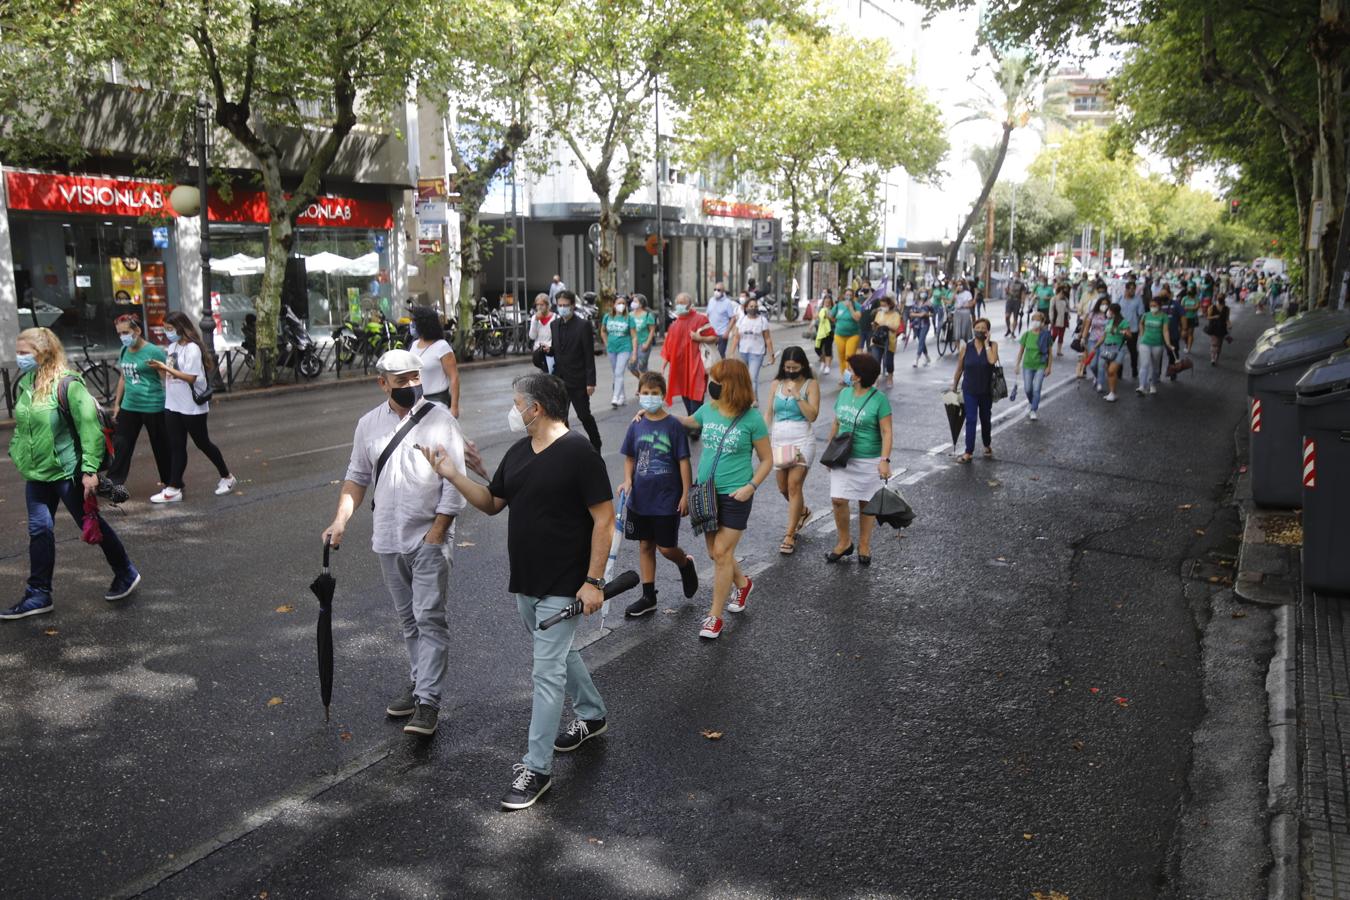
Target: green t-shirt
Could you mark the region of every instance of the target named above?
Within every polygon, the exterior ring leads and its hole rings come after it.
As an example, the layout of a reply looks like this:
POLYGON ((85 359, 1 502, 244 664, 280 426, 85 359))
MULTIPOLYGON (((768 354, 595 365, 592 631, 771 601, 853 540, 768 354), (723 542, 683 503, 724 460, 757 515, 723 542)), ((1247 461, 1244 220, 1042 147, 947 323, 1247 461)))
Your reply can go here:
POLYGON ((1188 295, 1182 299, 1182 305, 1186 315, 1191 318, 1198 317, 1199 297, 1188 295))
POLYGON ((1049 309, 1051 300, 1054 295, 1054 288, 1047 284, 1039 285, 1035 288, 1036 306, 1038 310, 1044 311, 1049 309))
POLYGON ((1125 340, 1128 329, 1127 323, 1123 319, 1118 322, 1113 322, 1108 325, 1105 331, 1104 338, 1105 345, 1121 345, 1125 340))
POLYGON ((887 395, 874 389, 857 396, 853 389, 845 388, 837 398, 835 405, 835 416, 839 425, 837 434, 854 433, 852 457, 859 459, 876 459, 882 455, 882 438, 879 424, 881 419, 891 415, 892 411, 887 395), (856 429, 854 425, 856 416, 857 420, 856 429))
POLYGON ((1141 321, 1141 330, 1140 343, 1147 346, 1160 346, 1164 344, 1164 330, 1168 325, 1169 317, 1161 311, 1155 313, 1151 311, 1145 314, 1141 321))
POLYGON ((164 411, 165 393, 162 375, 148 364, 153 360, 163 362, 167 360, 166 352, 160 347, 147 341, 138 352, 124 348, 119 357, 119 367, 125 385, 120 408, 133 412, 157 413, 164 411))
POLYGON ((712 475, 711 468, 724 434, 726 438, 718 462, 714 485, 715 492, 720 495, 729 495, 750 482, 754 471, 754 460, 753 442, 770 434, 765 422, 758 409, 750 408, 728 433, 728 429, 734 418, 725 418, 710 401, 700 407, 693 416, 703 427, 702 444, 697 475, 698 482, 706 482, 712 475))
POLYGON ((1046 361, 1040 350, 1039 343, 1040 333, 1029 329, 1022 333, 1018 340, 1023 349, 1022 368, 1036 370, 1045 369, 1046 361))
POLYGON ((627 315, 620 316, 612 315, 605 315, 602 326, 607 336, 606 347, 608 353, 632 352, 633 348, 630 332, 634 327, 634 323, 631 317, 627 315))
MULTIPOLYGON (((850 315, 849 305, 841 301, 834 306, 835 326, 835 334, 839 337, 851 337, 860 333, 859 321, 850 315)), ((856 306, 851 312, 857 313, 856 306)))
POLYGON ((648 311, 643 311, 642 313, 629 316, 637 332, 637 340, 639 345, 645 344, 650 334, 655 321, 654 314, 648 311))

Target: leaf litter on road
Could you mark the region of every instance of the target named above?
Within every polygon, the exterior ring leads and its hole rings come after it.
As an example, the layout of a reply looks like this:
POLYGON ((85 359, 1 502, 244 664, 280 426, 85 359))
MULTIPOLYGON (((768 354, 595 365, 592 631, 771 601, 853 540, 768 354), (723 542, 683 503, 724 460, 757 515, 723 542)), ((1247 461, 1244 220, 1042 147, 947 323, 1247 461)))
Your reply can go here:
POLYGON ((294 606, 289 604, 283 604, 276 607, 274 612, 283 614, 294 612, 294 606))
POLYGON ((721 740, 725 732, 707 729, 703 729, 701 732, 702 736, 712 741, 721 740))
POLYGON ((267 702, 267 707, 273 707, 281 705, 284 702, 282 697, 275 696, 270 698, 267 702))

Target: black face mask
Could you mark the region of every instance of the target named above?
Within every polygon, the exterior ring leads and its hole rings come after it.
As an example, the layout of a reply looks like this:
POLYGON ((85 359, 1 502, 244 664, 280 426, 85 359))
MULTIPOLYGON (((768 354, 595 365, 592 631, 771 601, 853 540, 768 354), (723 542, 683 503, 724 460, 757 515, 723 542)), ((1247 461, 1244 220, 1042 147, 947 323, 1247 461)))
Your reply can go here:
POLYGON ((707 392, 709 397, 715 401, 719 399, 722 393, 722 386, 719 382, 709 381, 707 385, 707 392))
POLYGON ((797 380, 803 378, 805 374, 801 371, 791 372, 784 371, 784 377, 788 380, 797 380))
POLYGON ((410 409, 423 397, 423 388, 421 384, 393 388, 390 395, 393 402, 403 409, 410 409))

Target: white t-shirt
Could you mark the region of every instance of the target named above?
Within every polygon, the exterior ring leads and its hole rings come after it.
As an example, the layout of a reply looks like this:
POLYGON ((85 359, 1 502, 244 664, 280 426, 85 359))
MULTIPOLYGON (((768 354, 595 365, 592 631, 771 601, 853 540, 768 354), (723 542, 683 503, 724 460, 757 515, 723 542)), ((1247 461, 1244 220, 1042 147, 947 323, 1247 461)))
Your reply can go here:
POLYGON ((739 337, 738 347, 739 353, 763 354, 767 351, 764 335, 769 327, 767 319, 762 315, 753 318, 742 313, 735 319, 739 337))
MULTIPOLYGON (((165 410, 190 415, 206 414, 209 410, 209 403, 198 405, 192 398, 192 385, 187 381, 165 374, 165 410)), ((188 342, 184 343, 180 342, 171 346, 167 352, 167 365, 184 373, 196 375, 200 383, 206 376, 203 364, 201 351, 195 343, 188 342)))
POLYGON ((954 306, 958 310, 972 310, 975 304, 973 296, 970 291, 963 290, 956 294, 954 306))
POLYGON ((425 348, 419 347, 420 341, 414 341, 409 350, 422 361, 421 378, 424 392, 430 394, 445 392, 449 390, 449 379, 442 366, 442 358, 448 355, 453 356, 453 350, 444 339, 435 341, 425 348))

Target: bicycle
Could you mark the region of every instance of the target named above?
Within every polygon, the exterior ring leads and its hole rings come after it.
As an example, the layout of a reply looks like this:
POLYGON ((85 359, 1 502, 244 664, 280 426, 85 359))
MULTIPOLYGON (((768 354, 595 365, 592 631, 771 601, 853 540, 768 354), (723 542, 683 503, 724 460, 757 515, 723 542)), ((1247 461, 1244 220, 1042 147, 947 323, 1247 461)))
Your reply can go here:
POLYGON ((935 344, 940 357, 955 351, 957 341, 955 337, 954 316, 949 312, 944 318, 935 335, 935 344))
POLYGON ((100 345, 88 343, 87 336, 82 336, 83 360, 75 362, 87 390, 96 394, 101 403, 106 406, 111 405, 115 393, 116 379, 113 374, 114 366, 110 365, 107 360, 94 360, 90 354, 90 349, 99 349, 100 345))

